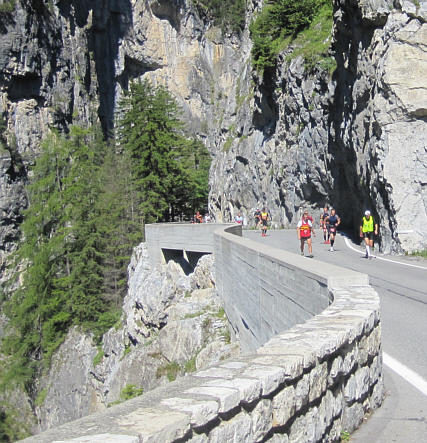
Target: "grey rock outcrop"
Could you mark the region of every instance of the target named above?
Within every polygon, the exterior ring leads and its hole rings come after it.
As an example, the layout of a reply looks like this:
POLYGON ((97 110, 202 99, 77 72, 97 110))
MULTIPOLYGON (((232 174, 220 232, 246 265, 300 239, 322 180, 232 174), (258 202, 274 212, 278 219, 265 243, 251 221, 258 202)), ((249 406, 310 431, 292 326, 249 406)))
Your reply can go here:
POLYGON ((218 219, 232 220, 235 213, 240 209, 251 222, 254 209, 266 205, 271 211, 274 226, 294 226, 302 205, 311 208, 317 219, 323 204, 328 203, 336 207, 345 227, 353 234, 357 231, 364 208, 372 209, 380 225, 382 249, 386 252, 425 249, 427 243, 426 222, 426 130, 425 107, 427 90, 425 80, 427 57, 424 13, 427 3, 412 4, 387 1, 343 1, 336 3, 333 38, 331 53, 337 62, 337 68, 331 79, 321 70, 306 72, 300 57, 287 62, 288 51, 280 57, 276 74, 254 88, 254 96, 242 122, 235 111, 235 127, 245 129, 229 143, 230 131, 225 131, 222 153, 217 153, 212 167, 210 207, 218 219))
POLYGON ((0 282, 8 278, 7 262, 7 258, 14 249, 16 244, 16 240, 19 236, 19 226, 22 220, 21 210, 26 207, 26 199, 23 186, 24 178, 20 167, 16 163, 10 152, 1 149, 0 154, 0 282))
POLYGON ((147 391, 164 384, 178 376, 201 368, 239 353, 238 343, 231 343, 227 320, 221 307, 211 279, 213 262, 213 256, 203 256, 192 274, 186 276, 181 268, 173 261, 162 267, 151 267, 144 242, 134 250, 129 269, 129 289, 123 305, 122 325, 109 330, 104 336, 101 346, 95 346, 90 335, 85 334, 74 328, 68 334, 66 339, 53 358, 49 374, 40 381, 39 392, 43 392, 44 402, 36 411, 40 431, 106 408, 110 404, 120 400, 124 389, 130 386, 147 391))

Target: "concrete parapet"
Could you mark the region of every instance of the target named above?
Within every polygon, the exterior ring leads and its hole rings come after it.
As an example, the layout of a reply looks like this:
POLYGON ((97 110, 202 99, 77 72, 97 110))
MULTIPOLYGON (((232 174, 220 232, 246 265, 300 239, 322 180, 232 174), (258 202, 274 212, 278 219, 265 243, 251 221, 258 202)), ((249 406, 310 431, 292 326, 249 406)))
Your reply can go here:
POLYGON ((298 255, 230 234, 229 227, 215 232, 215 263, 216 285, 228 317, 240 341, 242 350, 247 351, 255 351, 271 337, 295 325, 303 322, 324 310, 331 302, 330 288, 341 286, 365 286, 369 284, 368 276, 363 274, 325 263, 305 258, 298 255))
MULTIPOLYGON (((259 347, 250 354, 224 361, 100 413, 72 422, 25 440, 29 442, 185 442, 298 442, 338 442, 342 431, 351 432, 360 424, 366 412, 379 406, 383 397, 383 392, 379 297, 368 283, 367 276, 278 251, 217 230, 215 252, 218 289, 223 299, 228 298, 228 291, 238 288, 246 293, 233 298, 235 303, 258 305, 265 313, 249 321, 256 341, 249 340, 249 346, 259 342, 259 347), (290 307, 303 321, 275 334, 275 328, 280 327, 281 319, 270 320, 265 333, 261 329, 270 316, 288 317, 286 299, 290 307), (274 309, 265 305, 263 289, 268 289, 268 297, 273 297, 274 309), (257 299, 247 301, 258 290, 257 299), (305 291, 298 300, 297 290, 305 291), (306 298, 305 293, 313 291, 313 296, 306 298), (277 291, 272 290, 277 283, 277 291)), ((232 309, 231 320, 241 321, 237 314, 245 315, 249 308, 242 306, 232 306, 227 302, 226 309, 232 309)))
POLYGON ((160 223, 158 224, 149 224, 145 225, 145 233, 146 243, 150 258, 153 264, 159 264, 164 263, 165 258, 162 250, 169 250, 204 253, 214 253, 214 232, 220 228, 229 227, 235 235, 241 235, 241 225, 227 225, 212 223, 191 224, 175 223, 160 223))

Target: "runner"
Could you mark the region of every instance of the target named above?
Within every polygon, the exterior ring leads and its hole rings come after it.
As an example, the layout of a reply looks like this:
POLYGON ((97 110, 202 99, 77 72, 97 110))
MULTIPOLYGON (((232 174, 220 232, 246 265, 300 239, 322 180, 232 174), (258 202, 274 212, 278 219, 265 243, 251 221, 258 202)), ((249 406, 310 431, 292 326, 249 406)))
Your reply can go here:
POLYGON ((320 216, 320 226, 321 226, 323 230, 324 244, 329 244, 330 242, 329 226, 326 222, 326 218, 329 217, 329 210, 328 206, 324 206, 323 212, 320 216))
POLYGON ((258 207, 254 213, 255 225, 255 229, 259 229, 261 222, 261 212, 258 207))
POLYGON ((325 221, 328 225, 328 229, 331 247, 330 246, 330 251, 333 252, 334 250, 333 245, 334 247, 335 238, 336 234, 336 230, 341 221, 340 217, 336 214, 335 208, 331 208, 331 213, 325 220, 325 221))
POLYGON ((360 238, 364 238, 365 244, 366 253, 365 258, 372 259, 371 250, 374 246, 374 234, 378 236, 378 224, 375 223, 373 218, 369 210, 366 210, 360 226, 360 238))
POLYGON ((243 217, 241 212, 239 211, 237 215, 236 215, 234 219, 237 224, 241 224, 242 226, 243 222, 243 217))
POLYGON ((197 211, 194 217, 195 221, 195 223, 201 223, 203 222, 203 218, 199 211, 197 211))
POLYGON ((300 241, 300 245, 301 255, 304 255, 304 245, 307 241, 309 255, 307 256, 311 258, 313 257, 312 250, 312 245, 311 232, 315 237, 315 233, 313 228, 313 224, 311 220, 307 210, 305 210, 302 219, 298 222, 297 229, 298 238, 300 241))
POLYGON ((263 209, 261 212, 261 235, 263 236, 267 236, 267 233, 268 221, 270 218, 268 212, 264 206, 263 209))

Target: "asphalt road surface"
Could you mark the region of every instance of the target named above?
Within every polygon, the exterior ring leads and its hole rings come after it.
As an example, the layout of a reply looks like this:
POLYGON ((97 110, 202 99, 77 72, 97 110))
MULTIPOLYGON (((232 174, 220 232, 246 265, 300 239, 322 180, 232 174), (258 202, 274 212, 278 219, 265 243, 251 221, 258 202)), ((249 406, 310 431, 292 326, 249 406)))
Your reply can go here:
MULTIPOLYGON (((370 278, 370 283, 380 295, 381 303, 382 339, 386 396, 382 406, 372 414, 360 428, 352 434, 350 441, 354 443, 416 443, 427 442, 427 260, 421 258, 394 256, 386 256, 374 251, 375 258, 368 260, 364 258, 364 247, 355 244, 343 235, 338 234, 334 247, 334 252, 329 252, 329 245, 323 244, 323 235, 318 228, 317 237, 313 238, 313 257, 306 260, 320 260, 360 272, 368 274, 370 278)), ((296 230, 286 230, 268 231, 267 237, 261 237, 260 231, 243 230, 243 235, 248 238, 299 254, 299 242, 297 238, 296 230)), ((306 247, 305 254, 309 255, 306 247)))

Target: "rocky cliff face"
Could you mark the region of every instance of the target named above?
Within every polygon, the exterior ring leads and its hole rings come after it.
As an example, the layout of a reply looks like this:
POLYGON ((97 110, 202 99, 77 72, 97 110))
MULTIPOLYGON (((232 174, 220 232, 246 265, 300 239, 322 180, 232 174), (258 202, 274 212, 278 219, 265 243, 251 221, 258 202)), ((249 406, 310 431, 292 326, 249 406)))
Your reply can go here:
MULTIPOLYGON (((70 124, 92 124, 99 120, 106 131, 113 127, 116 103, 131 79, 145 77, 167 86, 182 104, 185 117, 210 149, 213 159, 209 208, 218 221, 231 219, 239 209, 249 218, 257 206, 268 205, 276 225, 292 226, 298 217, 301 206, 309 206, 316 212, 325 203, 334 204, 349 229, 357 225, 362 210, 369 206, 380 220, 383 246, 386 251, 426 248, 426 179, 425 124, 426 2, 379 0, 336 0, 332 53, 339 65, 332 78, 323 72, 305 73, 301 58, 286 63, 286 54, 280 57, 276 73, 262 82, 252 70, 250 60, 251 44, 247 28, 240 36, 226 35, 199 16, 190 0, 163 1, 95 0, 88 2, 39 2, 35 0, 16 0, 14 12, 0 14, 0 68, 1 88, 0 105, 7 128, 7 145, 0 158, 1 248, 2 264, 19 236, 20 210, 26 203, 22 188, 27 166, 38 152, 40 142, 51 126, 66 130, 70 124)), ((253 0, 247 3, 247 24, 262 2, 253 0)))
POLYGON ((213 286, 213 256, 205 256, 200 259, 194 272, 187 277, 180 266, 173 262, 161 268, 152 268, 144 243, 135 249, 129 268, 129 290, 123 305, 123 316, 121 324, 104 335, 102 346, 96 347, 90 336, 73 329, 54 356, 49 374, 40 381, 39 392, 40 405, 35 408, 38 422, 38 430, 43 430, 81 417, 102 409, 115 402, 123 400, 123 394, 130 386, 147 391, 164 384, 176 377, 202 368, 238 353, 238 343, 231 343, 227 321, 213 286))
POLYGON ((357 231, 364 208, 370 208, 380 222, 382 249, 387 252, 425 248, 427 240, 426 223, 426 104, 427 92, 424 73, 427 61, 426 42, 426 18, 427 2, 420 2, 418 6, 411 2, 369 1, 335 1, 335 8, 332 53, 338 65, 331 79, 322 71, 306 73, 301 57, 287 63, 285 53, 281 57, 274 77, 254 87, 254 95, 244 115, 236 114, 235 134, 228 130, 224 137, 232 137, 232 143, 222 142, 223 152, 215 157, 212 176, 211 211, 229 221, 238 210, 243 210, 249 220, 255 208, 265 205, 271 210, 274 225, 294 226, 303 206, 311 207, 317 218, 324 203, 335 206, 346 227, 352 232, 357 231))
POLYGON ((342 2, 336 14, 335 48, 338 65, 336 76, 336 89, 331 114, 333 125, 331 129, 332 166, 341 188, 336 189, 341 207, 354 217, 356 213, 349 208, 360 209, 367 205, 374 208, 381 220, 382 235, 385 248, 402 247, 406 250, 425 249, 427 244, 426 217, 427 204, 426 171, 427 152, 426 148, 427 86, 425 73, 427 66, 427 2, 359 1, 361 2, 342 2), (345 170, 345 176, 340 178, 336 170, 345 170), (354 196, 351 200, 346 197, 353 192, 354 196), (347 166, 351 161, 353 168, 347 166))

